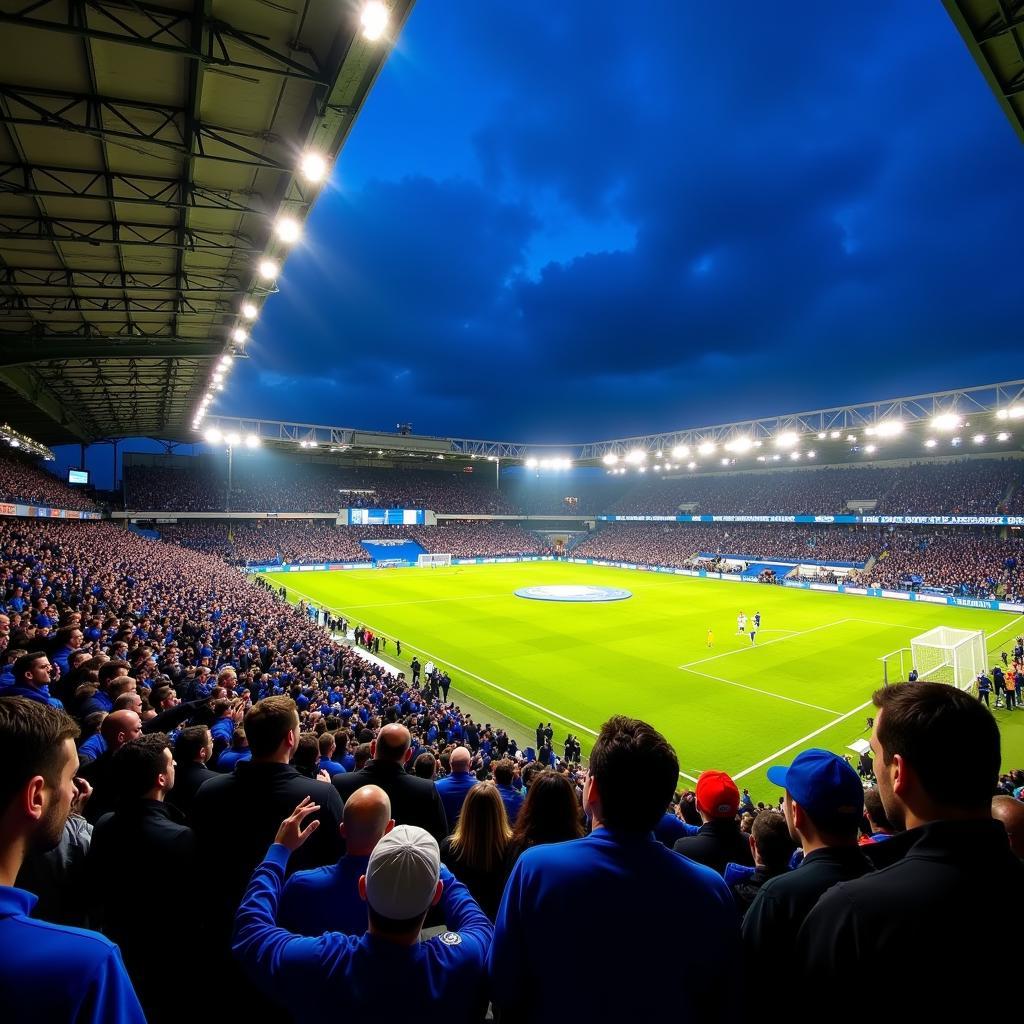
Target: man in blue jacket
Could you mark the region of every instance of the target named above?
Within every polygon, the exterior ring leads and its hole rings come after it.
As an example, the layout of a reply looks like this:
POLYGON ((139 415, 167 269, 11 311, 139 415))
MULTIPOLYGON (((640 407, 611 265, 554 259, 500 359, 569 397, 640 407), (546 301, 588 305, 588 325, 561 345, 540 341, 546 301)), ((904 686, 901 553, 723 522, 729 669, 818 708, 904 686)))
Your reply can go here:
POLYGON ((58 843, 79 793, 75 780, 78 762, 74 741, 79 729, 66 713, 41 702, 19 697, 0 697, 0 950, 0 990, 3 994, 4 1024, 64 1024, 146 1024, 143 1013, 116 946, 96 932, 52 924, 30 917, 37 898, 13 885, 26 852, 51 850, 58 843))
POLYGON ((472 756, 468 748, 459 745, 452 752, 449 761, 451 774, 436 783, 436 788, 445 810, 449 831, 454 829, 466 797, 477 781, 471 770, 472 756))
POLYGON ((522 1022, 563 1020, 569 985, 575 1013, 581 1020, 655 1020, 665 1018, 668 998, 673 1021, 730 1022, 737 1016, 735 973, 740 951, 738 919, 732 897, 720 875, 667 849, 652 834, 678 784, 678 759, 669 743, 647 723, 619 716, 606 721, 593 749, 583 796, 584 808, 593 823, 590 837, 528 849, 517 861, 504 891, 488 962, 493 999, 507 1018, 522 1022), (578 967, 581 984, 572 985, 564 964, 536 937, 561 933, 567 920, 587 941, 578 967))
POLYGON ((233 950, 254 983, 291 1010, 296 1020, 322 1022, 326 1006, 344 1005, 346 1017, 356 1021, 397 1019, 411 1013, 430 1016, 442 1014, 447 1024, 481 1021, 486 1008, 486 955, 494 929, 463 884, 441 867, 438 843, 427 831, 414 826, 397 826, 376 845, 358 885, 368 909, 368 931, 359 937, 331 931, 316 937, 300 937, 276 926, 277 908, 289 856, 319 826, 316 820, 303 824, 319 808, 306 797, 282 824, 262 864, 256 869, 235 920, 233 950), (426 911, 439 903, 449 931, 424 942, 419 938, 426 911), (400 1005, 390 1002, 399 993, 400 1005))

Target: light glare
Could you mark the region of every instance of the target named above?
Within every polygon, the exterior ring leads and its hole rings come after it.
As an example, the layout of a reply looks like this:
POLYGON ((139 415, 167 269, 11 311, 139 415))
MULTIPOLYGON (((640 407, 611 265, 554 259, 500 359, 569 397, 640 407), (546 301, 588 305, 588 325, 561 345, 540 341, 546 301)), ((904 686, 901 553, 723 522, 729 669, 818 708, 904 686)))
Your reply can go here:
POLYGON ((252 302, 247 302, 242 305, 241 311, 244 318, 251 321, 256 319, 258 312, 257 308, 252 302))
POLYGON ((312 183, 317 183, 323 180, 327 175, 328 166, 326 161, 323 156, 315 152, 309 152, 303 156, 300 166, 301 173, 306 180, 312 183))
POLYGON ((370 41, 378 41, 383 35, 389 20, 389 14, 385 5, 377 0, 372 0, 364 6, 360 16, 360 21, 363 36, 370 41))
POLYGON ((278 238, 283 242, 287 244, 292 244, 298 241, 301 236, 302 231, 301 226, 297 220, 291 217, 284 216, 280 218, 275 225, 275 232, 278 238))
POLYGON ((264 259, 259 264, 258 270, 261 277, 268 280, 272 280, 276 278, 279 273, 280 268, 278 263, 270 259, 264 259))

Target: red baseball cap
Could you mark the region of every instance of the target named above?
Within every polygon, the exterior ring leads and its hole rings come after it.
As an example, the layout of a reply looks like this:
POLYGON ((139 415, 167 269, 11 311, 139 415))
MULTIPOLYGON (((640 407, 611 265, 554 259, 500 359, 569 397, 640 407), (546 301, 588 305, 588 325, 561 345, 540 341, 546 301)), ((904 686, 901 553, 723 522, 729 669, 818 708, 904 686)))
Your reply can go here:
POLYGON ((695 791, 697 808, 708 817, 719 818, 732 817, 736 815, 740 802, 740 795, 734 780, 724 771, 709 770, 702 773, 697 782, 695 791))

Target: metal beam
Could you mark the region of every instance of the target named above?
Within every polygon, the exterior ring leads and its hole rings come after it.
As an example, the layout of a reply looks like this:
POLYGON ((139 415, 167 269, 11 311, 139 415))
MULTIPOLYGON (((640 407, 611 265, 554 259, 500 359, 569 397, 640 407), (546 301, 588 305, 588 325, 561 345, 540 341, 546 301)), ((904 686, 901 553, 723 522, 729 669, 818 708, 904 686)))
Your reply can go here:
MULTIPOLYGON (((93 269, 59 269, 0 265, 0 285, 21 289, 37 289, 87 290, 91 291, 110 290, 121 292, 123 288, 119 271, 100 271, 93 269)), ((129 272, 124 276, 128 290, 163 291, 179 294, 214 295, 238 295, 243 291, 240 279, 210 272, 191 270, 184 275, 185 286, 179 286, 176 273, 151 273, 129 272)), ((264 292, 277 291, 276 287, 263 288, 264 292)))
POLYGON ((308 48, 292 46, 288 49, 304 52, 309 61, 304 64, 288 54, 276 51, 261 38, 220 19, 204 18, 204 27, 208 33, 207 45, 200 49, 195 46, 191 37, 192 12, 169 9, 134 0, 130 3, 110 0, 38 0, 24 5, 21 12, 0 14, 0 23, 53 32, 69 34, 90 40, 133 46, 160 53, 182 57, 202 65, 297 79, 319 86, 329 85, 308 48), (267 58, 267 63, 255 63, 240 57, 242 50, 267 58))
POLYGON ((96 428, 88 428, 75 412, 57 398, 35 375, 30 368, 8 367, 0 369, 0 383, 5 384, 66 430, 85 442, 100 434, 96 428))
POLYGON ((119 295, 115 297, 68 295, 60 296, 0 295, 0 312, 26 312, 51 314, 64 312, 119 313, 125 314, 140 313, 159 313, 215 317, 234 317, 238 315, 234 303, 222 301, 202 300, 197 302, 174 295, 163 297, 145 298, 129 295, 119 295))
POLYGON ((85 360, 89 359, 118 360, 136 359, 153 360, 173 359, 190 360, 199 359, 212 360, 222 353, 224 346, 222 342, 208 340, 162 339, 151 341, 134 341, 111 338, 85 338, 62 341, 51 339, 44 341, 32 340, 30 344, 13 348, 7 346, 8 335, 0 334, 0 367, 22 366, 60 360, 85 360))

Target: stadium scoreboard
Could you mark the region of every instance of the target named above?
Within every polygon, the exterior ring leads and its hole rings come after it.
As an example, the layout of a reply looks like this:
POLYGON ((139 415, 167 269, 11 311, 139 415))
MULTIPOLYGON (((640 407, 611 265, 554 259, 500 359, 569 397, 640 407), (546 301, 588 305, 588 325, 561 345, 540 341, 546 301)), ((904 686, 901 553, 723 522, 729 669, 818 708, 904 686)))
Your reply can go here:
POLYGON ((348 508, 340 511, 339 522, 344 525, 367 525, 372 526, 395 525, 426 525, 426 511, 420 509, 348 508))

